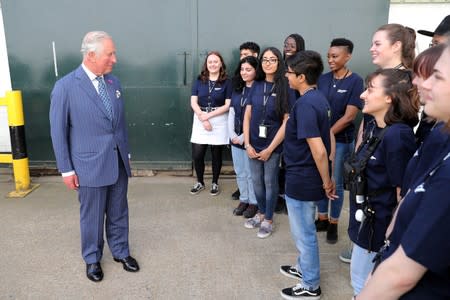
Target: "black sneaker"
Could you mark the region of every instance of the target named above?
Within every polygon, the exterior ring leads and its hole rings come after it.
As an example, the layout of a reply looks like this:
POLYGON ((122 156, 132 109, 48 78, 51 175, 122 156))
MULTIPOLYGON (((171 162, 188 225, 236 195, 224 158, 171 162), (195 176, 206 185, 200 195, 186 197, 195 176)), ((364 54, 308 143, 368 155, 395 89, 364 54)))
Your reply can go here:
POLYGON ((296 279, 302 279, 302 274, 295 266, 283 265, 284 266, 280 266, 280 272, 284 275, 291 278, 296 279))
POLYGON ((214 183, 212 183, 212 186, 210 191, 210 195, 216 196, 217 195, 220 193, 219 186, 218 184, 214 183))
POLYGON ((249 205, 246 203, 240 202, 238 206, 233 210, 233 214, 237 216, 239 216, 243 215, 243 213, 247 208, 249 205))
POLYGON ((249 204, 247 208, 243 213, 243 216, 246 218, 253 218, 257 212, 258 210, 258 206, 253 204, 249 204))
POLYGON ((297 284, 296 286, 288 288, 283 289, 280 293, 283 299, 312 299, 316 300, 320 299, 321 295, 321 291, 320 287, 313 291, 306 289, 301 285, 303 284, 297 284))
POLYGON ((205 187, 202 183, 198 182, 192 187, 192 189, 190 191, 191 194, 194 195, 198 194, 200 192, 205 189, 205 187))
POLYGON ((322 220, 317 219, 315 222, 316 230, 318 232, 327 231, 328 229, 329 224, 329 220, 328 219, 322 220))
POLYGON ((232 195, 232 197, 231 195, 232 200, 239 200, 240 194, 240 192, 238 188, 232 195))
POLYGON ((327 235, 326 240, 329 244, 334 244, 336 243, 338 239, 338 235, 337 228, 338 224, 336 223, 329 223, 327 231, 327 235))

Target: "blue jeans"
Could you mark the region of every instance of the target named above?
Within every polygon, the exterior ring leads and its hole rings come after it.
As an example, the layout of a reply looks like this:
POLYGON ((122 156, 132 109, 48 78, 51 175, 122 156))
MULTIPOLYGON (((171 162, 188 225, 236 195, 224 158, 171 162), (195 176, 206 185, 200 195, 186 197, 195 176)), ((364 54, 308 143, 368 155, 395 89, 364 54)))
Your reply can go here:
POLYGON ((306 289, 314 290, 318 288, 320 284, 320 267, 319 250, 315 224, 315 219, 316 201, 302 201, 291 198, 287 195, 285 196, 291 232, 292 237, 300 254, 297 260, 297 267, 303 274, 302 284, 306 289))
POLYGON ((332 219, 338 220, 342 209, 344 197, 343 180, 343 168, 344 162, 351 154, 354 149, 354 142, 350 143, 336 143, 336 148, 334 172, 333 176, 336 183, 336 193, 339 198, 332 200, 325 199, 318 202, 318 213, 327 215, 329 210, 329 202, 331 202, 331 205, 329 217, 332 219))
POLYGON ((373 269, 374 265, 373 260, 377 252, 371 252, 369 253, 367 249, 362 248, 355 244, 353 246, 350 269, 351 282, 354 292, 354 296, 360 293, 364 286, 367 278, 370 273, 373 269))
POLYGON ((264 215, 266 220, 272 220, 279 189, 278 178, 280 155, 279 153, 273 153, 268 160, 264 162, 256 159, 249 159, 250 167, 255 195, 258 205, 259 212, 264 215))
POLYGON ((231 146, 232 157, 233 161, 233 165, 236 175, 236 179, 240 194, 239 200, 244 203, 247 203, 256 205, 257 203, 253 186, 252 178, 250 170, 249 160, 250 160, 245 150, 237 147, 231 146))

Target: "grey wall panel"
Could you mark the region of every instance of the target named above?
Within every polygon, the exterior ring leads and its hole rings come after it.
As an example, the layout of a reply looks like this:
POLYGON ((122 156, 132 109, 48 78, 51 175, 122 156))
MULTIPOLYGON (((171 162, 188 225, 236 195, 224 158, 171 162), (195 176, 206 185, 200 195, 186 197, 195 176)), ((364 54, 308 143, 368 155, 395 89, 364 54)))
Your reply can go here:
POLYGON ((389 0, 342 0, 338 1, 324 0, 305 1, 285 0, 277 2, 264 0, 246 1, 169 0, 165 1, 147 0, 113 1, 73 1, 65 0, 53 1, 1 0, 13 88, 23 90, 27 143, 31 164, 38 164, 54 160, 49 133, 48 114, 50 92, 56 80, 79 65, 81 61, 80 46, 83 35, 89 30, 105 30, 113 36, 118 50, 118 62, 114 71, 123 83, 133 160, 135 164, 168 168, 191 168, 189 138, 191 129, 192 115, 189 103, 191 83, 198 73, 207 50, 218 50, 224 55, 230 75, 234 70, 238 57, 238 47, 243 41, 254 40, 262 46, 282 46, 285 36, 296 31, 303 35, 308 49, 316 50, 325 56, 330 40, 335 37, 344 36, 353 40, 355 44, 354 58, 350 66, 363 76, 373 69, 368 50, 373 31, 380 25, 387 22, 389 0), (52 49, 52 41, 56 46, 59 77, 55 76, 52 49))

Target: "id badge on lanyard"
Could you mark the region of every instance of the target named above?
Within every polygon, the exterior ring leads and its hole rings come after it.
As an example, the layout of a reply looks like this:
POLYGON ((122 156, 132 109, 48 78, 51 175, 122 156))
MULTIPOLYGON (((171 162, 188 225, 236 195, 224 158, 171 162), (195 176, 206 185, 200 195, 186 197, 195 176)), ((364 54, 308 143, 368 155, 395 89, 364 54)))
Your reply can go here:
POLYGON ((267 138, 267 125, 262 124, 260 125, 259 126, 259 138, 267 138))

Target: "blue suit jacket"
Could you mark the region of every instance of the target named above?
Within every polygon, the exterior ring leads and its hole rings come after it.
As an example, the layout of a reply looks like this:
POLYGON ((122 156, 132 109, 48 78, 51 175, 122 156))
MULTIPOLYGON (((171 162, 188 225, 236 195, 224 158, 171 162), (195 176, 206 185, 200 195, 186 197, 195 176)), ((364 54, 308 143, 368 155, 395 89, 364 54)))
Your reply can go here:
POLYGON ((114 75, 104 75, 108 93, 112 102, 113 120, 109 119, 103 103, 90 79, 81 66, 56 82, 51 94, 50 116, 51 134, 53 146, 59 172, 75 171, 78 177, 80 186, 96 187, 110 185, 116 182, 118 177, 118 149, 129 177, 131 175, 128 156, 129 152, 128 138, 124 113, 124 105, 120 83, 114 75))

